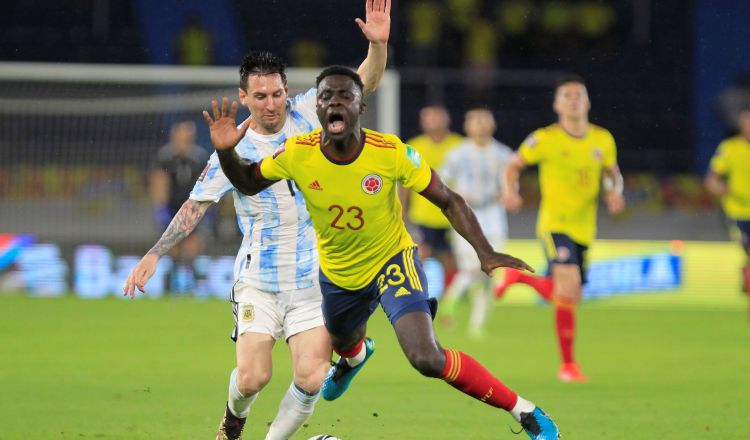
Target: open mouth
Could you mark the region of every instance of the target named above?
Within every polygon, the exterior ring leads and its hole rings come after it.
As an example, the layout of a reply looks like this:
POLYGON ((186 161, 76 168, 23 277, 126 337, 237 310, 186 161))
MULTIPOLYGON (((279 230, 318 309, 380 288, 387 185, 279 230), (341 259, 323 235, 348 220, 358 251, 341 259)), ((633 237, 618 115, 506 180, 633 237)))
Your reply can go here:
POLYGON ((332 134, 339 134, 343 133, 346 127, 346 123, 344 119, 343 115, 334 113, 329 116, 327 125, 328 131, 332 134))

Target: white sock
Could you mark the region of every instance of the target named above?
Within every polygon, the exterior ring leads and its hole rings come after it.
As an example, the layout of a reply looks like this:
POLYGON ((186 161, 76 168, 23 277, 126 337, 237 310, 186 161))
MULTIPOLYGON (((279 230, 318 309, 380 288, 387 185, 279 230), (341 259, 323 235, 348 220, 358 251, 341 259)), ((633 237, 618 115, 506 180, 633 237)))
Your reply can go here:
POLYGON ((275 419, 270 427, 265 440, 287 440, 296 432, 313 413, 315 404, 319 397, 320 393, 311 394, 301 389, 293 381, 281 402, 275 419))
POLYGON ((536 408, 535 404, 519 396, 517 402, 513 409, 512 408, 510 412, 515 419, 520 422, 521 417, 521 413, 530 413, 536 408))
POLYGON ((364 361, 366 356, 366 348, 364 343, 362 343, 361 349, 358 354, 357 353, 354 357, 346 358, 345 359, 346 361, 350 367, 355 367, 364 361))
POLYGON ((251 404, 256 400, 258 393, 249 396, 245 396, 241 394, 238 388, 236 380, 237 380, 237 368, 235 368, 230 375, 228 391, 228 406, 230 411, 238 418, 245 418, 248 416, 251 404))
POLYGON ((469 323, 469 328, 475 331, 481 331, 486 321, 489 309, 491 290, 491 279, 488 277, 484 277, 485 281, 481 279, 482 274, 478 274, 475 279, 481 283, 481 291, 475 293, 471 300, 472 304, 469 323))
POLYGON ((460 299, 469 289, 475 281, 475 278, 472 273, 468 271, 460 270, 456 274, 446 292, 445 291, 446 297, 456 300, 460 299))

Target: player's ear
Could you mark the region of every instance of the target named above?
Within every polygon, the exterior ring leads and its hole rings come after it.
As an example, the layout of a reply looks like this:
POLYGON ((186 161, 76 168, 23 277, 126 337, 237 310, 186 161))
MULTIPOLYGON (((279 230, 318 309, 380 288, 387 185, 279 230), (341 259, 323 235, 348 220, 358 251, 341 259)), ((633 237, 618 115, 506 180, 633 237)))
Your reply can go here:
POLYGON ((361 115, 365 112, 366 108, 366 104, 364 102, 360 102, 360 106, 359 113, 361 115))
POLYGON ((247 106, 246 100, 247 96, 247 94, 241 87, 239 88, 238 89, 238 98, 242 105, 247 106))

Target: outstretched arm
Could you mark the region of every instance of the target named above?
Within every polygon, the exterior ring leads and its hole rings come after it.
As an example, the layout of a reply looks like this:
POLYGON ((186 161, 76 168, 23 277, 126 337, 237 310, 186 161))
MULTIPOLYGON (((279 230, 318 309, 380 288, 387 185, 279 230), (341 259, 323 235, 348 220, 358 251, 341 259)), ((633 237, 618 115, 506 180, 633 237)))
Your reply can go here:
POLYGON ((470 243, 476 252, 481 264, 482 270, 489 275, 496 267, 508 267, 522 270, 535 271, 523 261, 510 255, 496 252, 492 249, 481 228, 474 213, 462 197, 447 187, 433 170, 433 180, 429 187, 420 194, 442 210, 455 230, 470 243))
POLYGON ((179 243, 195 229, 212 203, 208 201, 199 201, 188 199, 176 214, 159 240, 147 253, 129 275, 123 286, 123 295, 133 298, 136 293, 136 288, 142 292, 145 292, 145 285, 156 271, 158 260, 174 246, 179 243))
POLYGON ((391 0, 366 0, 366 16, 365 21, 358 18, 354 19, 369 42, 368 54, 366 58, 359 67, 357 71, 361 78, 364 84, 363 94, 366 96, 375 91, 379 84, 385 70, 387 58, 387 46, 390 30, 390 20, 391 0))
POLYGON ((234 124, 238 105, 236 101, 232 101, 231 110, 227 114, 228 99, 224 96, 220 110, 216 100, 212 101, 213 119, 205 109, 203 115, 210 128, 211 141, 217 153, 223 172, 235 188, 247 195, 255 195, 275 182, 264 179, 259 170, 259 163, 243 160, 235 151, 236 146, 244 136, 249 126, 249 118, 238 127, 234 124))

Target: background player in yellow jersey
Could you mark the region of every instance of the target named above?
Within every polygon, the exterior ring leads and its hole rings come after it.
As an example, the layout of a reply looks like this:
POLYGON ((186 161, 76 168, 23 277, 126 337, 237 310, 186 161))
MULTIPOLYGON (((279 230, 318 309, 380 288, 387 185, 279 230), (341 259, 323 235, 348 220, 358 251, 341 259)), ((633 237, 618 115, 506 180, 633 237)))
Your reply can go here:
MULTIPOLYGON (((718 147, 716 152, 711 161, 709 171, 706 178, 706 185, 710 192, 722 198, 723 207, 727 215, 737 223, 741 236, 741 242, 747 256, 746 262, 742 269, 743 281, 743 290, 750 295, 750 108, 741 111, 738 121, 739 134, 723 141, 718 147)), ((748 307, 748 316, 750 319, 750 307, 748 307)))
MULTIPOLYGON (((404 191, 402 200, 405 201, 409 222, 418 228, 419 234, 417 238, 421 257, 423 261, 427 258, 434 257, 438 259, 442 265, 449 279, 455 271, 455 262, 448 241, 448 234, 451 229, 450 223, 440 209, 422 197, 412 197, 411 191, 404 191)), ((429 105, 420 110, 420 127, 424 133, 407 141, 433 168, 438 169, 442 167, 447 153, 457 147, 463 140, 462 136, 450 131, 450 117, 445 107, 441 105, 429 105)))
POLYGON ((223 170, 236 188, 250 195, 281 179, 292 179, 305 198, 317 236, 320 259, 320 277, 325 325, 331 335, 334 349, 342 356, 330 371, 323 386, 323 397, 332 401, 340 396, 373 352, 372 341, 365 340, 367 320, 380 303, 394 328, 401 346, 411 364, 423 375, 442 379, 462 392, 493 406, 509 411, 533 440, 551 440, 559 437, 559 430, 544 412, 509 389, 473 358, 462 352, 442 348, 436 339, 431 321, 436 311, 434 299, 429 298, 424 275, 411 238, 406 230, 397 193, 397 182, 416 191, 440 207, 455 229, 474 246, 486 274, 498 267, 530 269, 524 262, 509 255, 493 252, 472 211, 461 197, 446 187, 417 152, 394 136, 360 128, 359 116, 364 110, 362 99, 363 84, 358 74, 345 67, 335 66, 324 70, 317 79, 317 114, 323 128, 307 135, 291 138, 271 156, 258 163, 242 161, 234 149, 246 129, 246 122, 236 128, 234 121, 237 105, 227 115, 227 99, 223 100, 221 111, 213 101, 213 118, 205 111, 204 116, 210 127, 212 142, 217 150, 223 170))
POLYGON ((563 381, 586 381, 574 357, 573 347, 575 334, 575 308, 582 295, 582 287, 586 279, 586 251, 595 237, 597 208, 601 181, 605 191, 605 200, 610 214, 620 214, 624 208, 623 181, 617 164, 615 142, 608 130, 590 123, 588 119, 590 104, 584 80, 577 76, 569 76, 562 79, 556 89, 553 107, 558 116, 558 123, 535 131, 523 143, 508 165, 504 178, 503 200, 508 210, 517 211, 523 205, 518 189, 520 171, 529 165, 538 165, 542 199, 537 224, 537 235, 541 239, 549 266, 549 277, 542 278, 507 270, 505 281, 497 287, 496 293, 499 297, 511 283, 521 282, 532 285, 545 299, 555 304, 556 326, 562 361, 558 377, 563 381))

